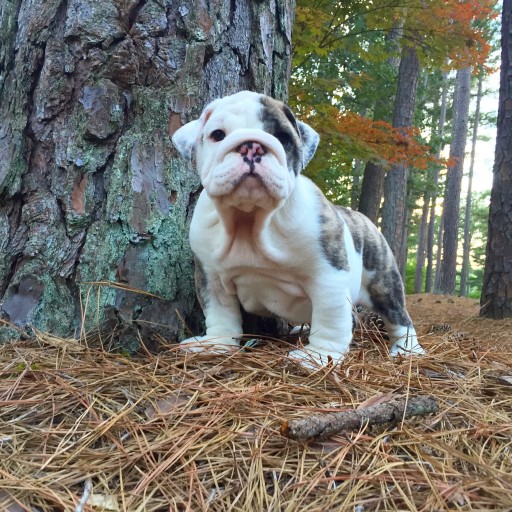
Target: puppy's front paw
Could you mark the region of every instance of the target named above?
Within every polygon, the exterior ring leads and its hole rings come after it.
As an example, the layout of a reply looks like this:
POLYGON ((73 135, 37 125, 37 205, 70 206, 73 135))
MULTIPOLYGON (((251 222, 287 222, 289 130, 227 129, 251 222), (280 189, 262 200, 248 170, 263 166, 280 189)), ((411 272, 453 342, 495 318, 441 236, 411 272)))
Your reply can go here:
POLYGON ((206 351, 214 353, 231 353, 236 351, 240 348, 240 344, 237 339, 228 337, 215 337, 206 335, 204 336, 200 336, 192 337, 180 342, 180 349, 187 352, 201 352, 206 351))
POLYGON ((330 359, 333 364, 338 364, 343 360, 344 354, 337 351, 328 350, 309 344, 303 349, 296 349, 289 352, 288 356, 306 368, 311 369, 318 369, 319 366, 324 366, 328 364, 330 359))

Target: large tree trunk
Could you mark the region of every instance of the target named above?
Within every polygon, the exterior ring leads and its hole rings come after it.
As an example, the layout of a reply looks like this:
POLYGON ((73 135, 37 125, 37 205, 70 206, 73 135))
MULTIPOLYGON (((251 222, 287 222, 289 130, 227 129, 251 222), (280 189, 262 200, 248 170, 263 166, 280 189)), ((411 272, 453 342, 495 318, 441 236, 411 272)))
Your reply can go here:
MULTIPOLYGON (((4 4, 0 12, 0 316, 16 327, 32 326, 64 335, 99 324, 126 325, 123 343, 137 342, 137 331, 152 327, 171 340, 183 333, 182 317, 195 330, 201 316, 194 313, 193 267, 188 241, 188 225, 199 188, 198 178, 174 151, 168 137, 185 122, 199 114, 206 101, 247 88, 286 99, 290 62, 290 45, 294 0, 270 2, 185 0, 178 2, 123 0, 49 0, 41 2, 15 0, 4 4), (117 283, 117 287, 96 284, 107 281, 117 283), (129 291, 130 287, 150 294, 129 291)), ((3 339, 12 338, 17 330, 3 328, 3 339)))
MULTIPOLYGON (((404 162, 392 166, 385 179, 384 186, 384 201, 382 215, 382 231, 397 261, 398 267, 403 276, 405 268, 404 247, 405 242, 403 229, 406 217, 407 177, 408 169, 404 162)), ((417 86, 419 74, 419 64, 416 47, 405 47, 402 52, 402 57, 400 62, 398 84, 393 117, 393 126, 397 128, 412 126, 413 122, 417 86)))
POLYGON ((478 78, 478 85, 472 137, 472 141, 469 172, 468 175, 468 185, 466 198, 464 222, 463 253, 463 257, 460 282, 460 296, 467 296, 470 292, 468 283, 470 267, 470 251, 472 234, 471 229, 472 188, 474 169, 476 148, 480 115, 480 106, 482 97, 483 77, 483 71, 478 78))
POLYGON ((495 162, 493 172, 494 176, 491 194, 488 237, 483 289, 481 299, 481 316, 496 318, 512 317, 512 162, 512 127, 511 116, 512 94, 512 0, 504 0, 503 5, 502 28, 502 59, 499 106, 498 115, 498 128, 496 144, 495 162))
POLYGON ((453 138, 450 148, 450 158, 455 161, 454 165, 448 168, 445 197, 443 208, 443 217, 444 225, 442 255, 439 284, 439 293, 450 294, 455 293, 456 281, 457 253, 459 236, 458 232, 460 207, 461 189, 468 122, 471 81, 471 68, 457 70, 455 99, 453 109, 453 138))

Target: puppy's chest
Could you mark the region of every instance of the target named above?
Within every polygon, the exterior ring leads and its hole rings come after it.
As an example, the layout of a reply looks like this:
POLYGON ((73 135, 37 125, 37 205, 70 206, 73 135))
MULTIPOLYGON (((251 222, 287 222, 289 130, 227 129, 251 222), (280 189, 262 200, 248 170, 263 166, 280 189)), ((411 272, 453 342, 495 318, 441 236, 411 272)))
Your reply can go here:
POLYGON ((225 288, 231 294, 244 287, 255 291, 277 287, 286 289, 291 293, 299 293, 293 290, 296 284, 302 282, 304 273, 299 261, 294 261, 292 252, 285 246, 279 247, 275 245, 257 242, 250 238, 239 237, 233 240, 228 251, 220 256, 215 258, 213 262, 225 288))
POLYGON ((311 302, 306 292, 302 277, 292 272, 281 269, 277 272, 268 269, 248 268, 231 269, 220 273, 221 284, 228 293, 236 296, 246 311, 264 316, 269 314, 278 316, 299 322, 308 322, 311 317, 311 302))
POLYGON ((253 243, 239 239, 234 242, 231 250, 225 258, 217 261, 217 269, 221 283, 226 292, 232 295, 236 295, 246 311, 263 315, 270 314, 305 321, 310 317, 311 304, 305 289, 306 274, 300 264, 294 260, 292 252, 282 247, 272 247, 272 254, 268 255, 269 247, 262 250, 253 243))

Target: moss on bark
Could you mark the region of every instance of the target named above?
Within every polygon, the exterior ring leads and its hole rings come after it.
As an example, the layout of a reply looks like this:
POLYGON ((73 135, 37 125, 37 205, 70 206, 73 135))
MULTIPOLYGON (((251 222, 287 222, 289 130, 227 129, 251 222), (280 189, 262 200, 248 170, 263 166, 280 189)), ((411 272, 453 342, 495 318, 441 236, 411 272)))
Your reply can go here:
MULTIPOLYGON (((2 18, 0 54, 0 202, 0 317, 23 329, 32 326, 64 336, 100 326, 123 330, 121 343, 132 348, 138 338, 136 330, 157 332, 171 340, 183 335, 182 316, 193 329, 202 321, 193 289, 193 265, 188 240, 188 227, 200 182, 187 163, 178 158, 170 142, 169 132, 199 114, 205 103, 219 96, 247 88, 286 98, 294 3, 286 0, 268 4, 251 1, 210 3, 188 0, 178 3, 71 0, 49 0, 36 8, 34 2, 9 2, 2 18), (91 283, 108 282, 118 283, 115 288, 91 283)), ((3 338, 12 338, 18 330, 3 328, 3 338)))

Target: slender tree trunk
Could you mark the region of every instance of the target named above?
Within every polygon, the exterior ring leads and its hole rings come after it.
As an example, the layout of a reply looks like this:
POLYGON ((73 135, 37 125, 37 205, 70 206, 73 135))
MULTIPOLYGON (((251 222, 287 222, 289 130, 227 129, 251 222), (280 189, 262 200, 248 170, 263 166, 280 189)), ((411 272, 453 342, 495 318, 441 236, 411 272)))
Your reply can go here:
MULTIPOLYGON (((0 287, 0 317, 19 327, 34 326, 63 336, 107 321, 112 328, 121 324, 122 344, 138 343, 138 332, 151 327, 170 340, 183 334, 183 317, 195 331, 202 318, 194 306, 193 265, 188 242, 188 227, 200 182, 187 164, 177 157, 168 137, 185 122, 199 114, 204 104, 217 97, 243 89, 261 91, 285 100, 290 66, 290 45, 294 0, 280 0, 270 4, 245 0, 234 2, 205 2, 194 0, 175 2, 101 0, 49 0, 38 3, 16 0, 4 3, 0 11, 0 287), (108 281, 117 283, 115 287, 90 284, 108 281), (132 288, 153 294, 134 293, 132 288)), ((10 340, 19 331, 4 328, 0 336, 10 340)))
MULTIPOLYGON (((403 275, 405 266, 403 245, 407 242, 403 237, 403 227, 406 217, 407 177, 408 169, 404 162, 393 166, 388 173, 384 183, 384 200, 382 218, 382 231, 397 261, 399 270, 403 275)), ((393 126, 398 128, 403 127, 409 127, 413 124, 413 120, 419 71, 419 63, 416 48, 412 47, 405 47, 402 53, 402 58, 400 63, 398 85, 393 118, 393 126)))
POLYGON ((427 223, 428 219, 430 194, 426 192, 423 198, 422 212, 418 237, 418 246, 417 251, 415 272, 414 289, 414 293, 417 294, 422 292, 423 284, 423 271, 425 263, 427 238, 427 223))
POLYGON ((481 73, 478 80, 478 87, 476 99, 476 103, 472 136, 472 143, 469 172, 468 175, 468 185, 466 199, 464 224, 463 257, 460 285, 460 296, 466 296, 469 294, 469 289, 468 282, 470 266, 470 255, 471 239, 472 235, 471 230, 472 187, 478 131, 480 115, 480 107, 482 95, 483 77, 483 73, 481 73))
POLYGON ((352 186, 351 195, 351 208, 356 211, 358 207, 358 199, 360 195, 361 178, 363 170, 363 161, 359 160, 355 160, 354 166, 352 186))
POLYGON ((502 33, 501 75, 495 160, 493 172, 494 176, 492 188, 489 218, 489 226, 483 289, 481 299, 481 316, 496 318, 512 317, 512 159, 512 126, 510 112, 512 101, 512 0, 503 0, 502 33))
POLYGON ((441 275, 440 271, 443 252, 443 246, 444 224, 444 210, 440 216, 438 229, 437 236, 437 247, 436 262, 434 280, 434 294, 442 293, 440 289, 440 283, 441 275))
POLYGON ((407 240, 409 232, 410 215, 410 211, 406 208, 405 214, 406 216, 403 226, 402 234, 402 238, 404 241, 402 248, 402 252, 401 259, 404 263, 401 276, 402 275, 403 280, 405 286, 406 284, 406 267, 408 252, 408 247, 407 240))
MULTIPOLYGON (((378 224, 380 210, 384 189, 384 182, 386 174, 385 168, 381 165, 374 162, 368 161, 365 166, 360 191, 358 206, 358 210, 365 215, 376 225, 378 224)), ((400 48, 399 43, 402 33, 402 22, 400 21, 389 33, 386 38, 389 44, 391 55, 386 62, 393 69, 399 70, 400 60, 398 57, 400 48)), ((391 121, 391 113, 388 105, 393 104, 394 98, 391 96, 384 95, 380 96, 374 109, 373 119, 391 121)))
POLYGON ((448 168, 445 197, 443 210, 444 226, 442 255, 439 286, 440 293, 451 294, 455 293, 456 281, 457 254, 459 234, 458 232, 459 224, 460 200, 461 194, 461 185, 463 173, 464 157, 467 134, 471 80, 471 68, 465 68, 457 71, 456 82, 457 92, 455 96, 457 101, 454 105, 453 138, 450 148, 450 158, 455 160, 455 164, 448 168))
MULTIPOLYGON (((427 253, 428 223, 431 199, 434 193, 433 186, 433 169, 429 169, 427 176, 423 198, 422 212, 418 237, 414 286, 414 293, 421 293, 423 289, 423 274, 427 253)), ((430 143, 431 147, 439 146, 440 142, 437 142, 438 134, 439 119, 434 117, 432 125, 432 133, 430 143)), ((439 108, 441 97, 440 91, 437 89, 434 100, 434 112, 439 108)))
MULTIPOLYGON (((433 254, 435 231, 436 205, 438 194, 437 190, 439 181, 439 168, 436 166, 433 171, 432 180, 432 195, 430 201, 430 211, 427 238, 427 265, 425 281, 425 292, 432 293, 434 281, 433 262, 433 254)), ((446 72, 443 75, 441 101, 441 107, 438 128, 439 147, 436 153, 436 158, 439 158, 441 151, 444 146, 443 140, 446 117, 447 105, 448 81, 448 76, 446 72)), ((438 256, 441 252, 441 246, 438 244, 438 256)))
POLYGON ((365 166, 359 199, 358 210, 365 215, 376 225, 378 224, 380 209, 384 188, 385 170, 381 165, 368 161, 365 166))

